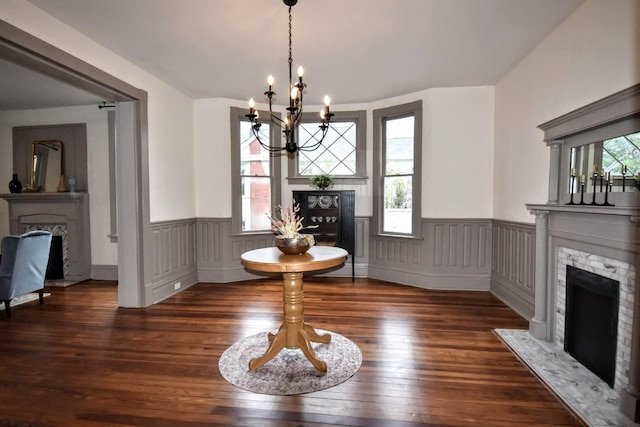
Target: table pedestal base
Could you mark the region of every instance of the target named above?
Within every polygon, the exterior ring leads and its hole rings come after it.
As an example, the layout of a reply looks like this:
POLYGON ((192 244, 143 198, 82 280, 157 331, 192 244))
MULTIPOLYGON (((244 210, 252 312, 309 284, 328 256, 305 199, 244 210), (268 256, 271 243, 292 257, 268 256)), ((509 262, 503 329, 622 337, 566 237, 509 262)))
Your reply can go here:
POLYGON ((252 359, 249 363, 249 370, 256 370, 272 359, 284 348, 293 349, 299 348, 316 369, 322 372, 327 372, 327 366, 325 362, 317 358, 311 346, 311 342, 329 343, 332 337, 328 334, 319 335, 311 325, 304 322, 303 305, 302 273, 283 273, 283 283, 284 321, 276 334, 269 334, 270 347, 262 356, 252 359))

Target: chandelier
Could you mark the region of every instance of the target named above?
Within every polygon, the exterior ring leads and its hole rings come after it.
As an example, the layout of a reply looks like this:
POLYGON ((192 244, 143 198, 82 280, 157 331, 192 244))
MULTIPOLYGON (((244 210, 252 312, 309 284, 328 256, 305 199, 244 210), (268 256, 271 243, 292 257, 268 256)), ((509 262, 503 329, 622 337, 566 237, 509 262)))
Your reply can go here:
POLYGON ((270 119, 271 123, 281 128, 286 140, 285 146, 271 146, 263 142, 260 137, 259 132, 261 126, 258 113, 255 107, 255 102, 252 97, 249 102, 249 114, 245 115, 250 121, 253 135, 263 148, 271 152, 285 151, 291 155, 299 151, 313 151, 321 145, 327 133, 330 121, 334 114, 329 111, 330 100, 329 96, 324 96, 324 106, 320 113, 321 123, 319 127, 321 131, 320 138, 313 143, 298 147, 297 130, 302 117, 303 107, 303 92, 307 85, 303 81, 304 70, 301 65, 298 69, 298 81, 294 83, 292 73, 292 8, 299 0, 282 0, 289 9, 289 47, 288 56, 289 78, 289 105, 286 109, 285 118, 281 119, 273 112, 272 105, 273 99, 276 93, 272 90, 274 82, 273 76, 268 76, 268 90, 264 93, 268 99, 270 119))

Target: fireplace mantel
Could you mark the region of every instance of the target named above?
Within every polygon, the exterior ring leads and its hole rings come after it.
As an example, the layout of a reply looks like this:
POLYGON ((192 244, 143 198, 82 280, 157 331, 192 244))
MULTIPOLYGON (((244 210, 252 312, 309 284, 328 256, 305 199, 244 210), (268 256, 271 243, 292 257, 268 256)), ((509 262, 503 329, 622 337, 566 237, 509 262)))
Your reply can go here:
POLYGON ((585 145, 638 132, 640 128, 640 83, 538 126, 544 133, 544 141, 550 150, 548 189, 548 199, 546 204, 528 204, 527 208, 535 215, 536 227, 534 315, 530 322, 530 334, 536 338, 551 341, 555 340, 556 312, 565 308, 557 306, 557 291, 562 272, 557 269, 563 265, 558 259, 559 254, 585 253, 584 268, 619 268, 622 280, 628 283, 629 299, 624 309, 630 312, 629 343, 630 357, 619 368, 627 374, 628 384, 621 384, 619 408, 622 412, 635 422, 640 422, 640 275, 637 270, 640 265, 640 193, 630 186, 628 191, 609 191, 609 187, 597 192, 594 186, 591 192, 577 194, 572 187, 573 160, 572 149, 585 145), (587 203, 594 201, 601 204, 606 200, 616 206, 564 204, 575 200, 576 194, 587 203))
POLYGON ((640 215, 640 207, 625 207, 589 205, 576 205, 554 204, 526 204, 527 208, 531 211, 565 212, 580 214, 603 215, 611 215, 624 216, 634 218, 640 215))
POLYGON ((9 207, 10 233, 15 234, 21 234, 27 230, 38 229, 49 229, 53 227, 64 236, 63 240, 68 258, 68 268, 65 272, 65 280, 72 281, 82 281, 90 278, 91 252, 90 235, 89 194, 85 192, 66 192, 62 193, 20 193, 0 194, 0 198, 7 200, 9 207))

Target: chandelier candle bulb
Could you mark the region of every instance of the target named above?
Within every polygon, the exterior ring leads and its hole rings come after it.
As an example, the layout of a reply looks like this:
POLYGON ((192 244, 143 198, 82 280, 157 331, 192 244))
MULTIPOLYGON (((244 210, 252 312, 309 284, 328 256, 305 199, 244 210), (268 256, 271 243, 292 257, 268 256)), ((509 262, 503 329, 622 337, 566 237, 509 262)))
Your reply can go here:
POLYGON ((330 98, 327 94, 324 98, 325 109, 324 110, 324 115, 325 119, 328 115, 330 106, 330 98))

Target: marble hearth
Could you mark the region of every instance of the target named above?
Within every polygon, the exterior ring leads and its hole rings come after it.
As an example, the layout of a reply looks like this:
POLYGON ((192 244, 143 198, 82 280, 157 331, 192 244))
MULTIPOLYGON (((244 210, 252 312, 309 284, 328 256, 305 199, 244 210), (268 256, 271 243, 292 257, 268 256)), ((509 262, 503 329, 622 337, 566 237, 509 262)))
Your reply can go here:
POLYGON ((76 282, 90 278, 91 251, 90 238, 89 205, 89 194, 84 192, 76 192, 74 193, 29 193, 1 194, 0 198, 6 199, 9 204, 10 233, 17 234, 39 229, 50 231, 55 235, 63 236, 64 280, 76 282))

